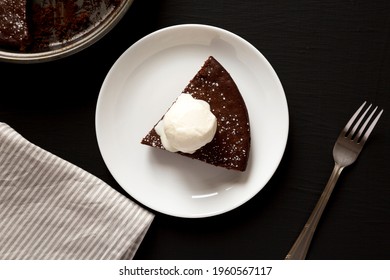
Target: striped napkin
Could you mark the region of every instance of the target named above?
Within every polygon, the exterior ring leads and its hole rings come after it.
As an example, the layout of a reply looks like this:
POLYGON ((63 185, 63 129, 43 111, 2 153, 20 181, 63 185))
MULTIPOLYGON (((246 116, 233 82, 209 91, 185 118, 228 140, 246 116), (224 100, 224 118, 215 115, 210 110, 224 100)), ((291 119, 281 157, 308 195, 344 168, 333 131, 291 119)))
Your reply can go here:
POLYGON ((153 214, 136 204, 119 193, 99 179, 78 167, 44 150, 28 141, 6 124, 0 122, 0 259, 47 259, 132 259, 153 219, 153 214))

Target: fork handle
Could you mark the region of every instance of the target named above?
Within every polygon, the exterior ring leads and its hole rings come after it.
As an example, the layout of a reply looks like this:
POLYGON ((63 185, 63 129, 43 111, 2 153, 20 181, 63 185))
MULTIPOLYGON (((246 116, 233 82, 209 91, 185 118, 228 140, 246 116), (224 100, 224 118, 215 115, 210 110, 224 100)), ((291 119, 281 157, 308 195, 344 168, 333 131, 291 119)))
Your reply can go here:
POLYGON ((301 232, 290 250, 285 258, 287 260, 301 260, 305 259, 307 253, 313 236, 319 221, 328 201, 336 183, 344 167, 341 166, 335 162, 335 166, 322 194, 317 203, 314 209, 301 232))

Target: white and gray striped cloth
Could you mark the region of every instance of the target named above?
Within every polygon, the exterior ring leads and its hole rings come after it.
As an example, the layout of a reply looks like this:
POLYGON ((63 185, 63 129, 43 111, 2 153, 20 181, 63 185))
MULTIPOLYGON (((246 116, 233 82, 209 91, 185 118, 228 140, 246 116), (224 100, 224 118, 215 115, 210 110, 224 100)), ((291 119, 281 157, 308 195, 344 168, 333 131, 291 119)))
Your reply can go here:
POLYGON ((28 141, 6 124, 0 122, 0 259, 32 259, 36 260, 51 259, 132 259, 153 219, 154 215, 128 199, 99 179, 80 168, 44 150, 28 141))

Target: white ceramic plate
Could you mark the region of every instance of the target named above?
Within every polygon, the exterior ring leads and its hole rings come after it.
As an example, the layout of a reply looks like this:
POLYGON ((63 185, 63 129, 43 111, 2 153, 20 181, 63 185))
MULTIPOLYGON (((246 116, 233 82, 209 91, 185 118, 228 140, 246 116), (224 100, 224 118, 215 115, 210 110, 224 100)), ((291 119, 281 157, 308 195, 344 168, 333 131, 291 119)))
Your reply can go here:
POLYGON ((156 211, 174 216, 191 218, 212 216, 226 212, 241 205, 253 197, 266 185, 278 166, 284 152, 287 140, 289 123, 287 102, 282 86, 274 70, 261 53, 245 40, 230 32, 211 26, 190 24, 174 26, 157 31, 143 38, 133 45, 118 59, 109 72, 102 86, 97 104, 96 119, 96 129, 98 144, 103 158, 112 175, 126 192, 140 203, 156 211), (214 56, 232 76, 241 92, 246 103, 250 119, 252 143, 248 167, 245 172, 231 171, 216 167, 172 153, 140 144, 141 140, 166 111, 210 55, 214 56))

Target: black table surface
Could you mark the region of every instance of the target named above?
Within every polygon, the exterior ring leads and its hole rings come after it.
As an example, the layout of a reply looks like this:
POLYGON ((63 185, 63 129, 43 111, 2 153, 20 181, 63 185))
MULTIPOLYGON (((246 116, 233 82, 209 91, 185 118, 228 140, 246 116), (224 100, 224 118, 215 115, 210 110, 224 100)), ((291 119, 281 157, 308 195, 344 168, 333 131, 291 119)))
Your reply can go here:
POLYGON ((111 66, 125 50, 138 40, 156 30, 177 24, 196 23, 212 25, 231 31, 253 44, 271 63, 283 84, 288 104, 290 121, 288 142, 281 163, 269 182, 255 197, 236 209, 218 216, 196 219, 178 218, 155 212, 156 216, 134 259, 283 259, 304 225, 323 189, 333 168, 332 150, 335 139, 348 118, 365 99, 384 108, 385 112, 356 163, 344 170, 320 222, 307 257, 309 259, 390 259, 390 182, 389 177, 390 145, 390 1, 386 0, 298 0, 294 1, 248 0, 237 1, 229 0, 200 1, 190 0, 135 0, 126 15, 107 35, 92 46, 72 56, 48 63, 32 64, 0 63, 1 77, 0 121, 8 124, 33 143, 87 170, 130 198, 110 174, 100 154, 95 133, 95 110, 100 87, 111 66))

